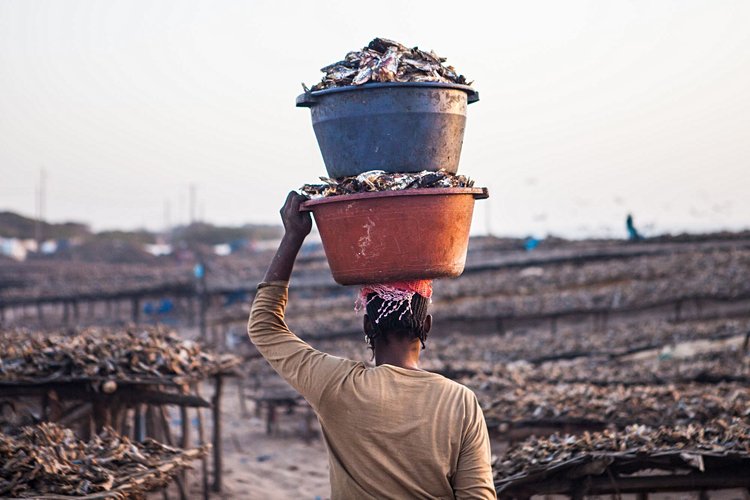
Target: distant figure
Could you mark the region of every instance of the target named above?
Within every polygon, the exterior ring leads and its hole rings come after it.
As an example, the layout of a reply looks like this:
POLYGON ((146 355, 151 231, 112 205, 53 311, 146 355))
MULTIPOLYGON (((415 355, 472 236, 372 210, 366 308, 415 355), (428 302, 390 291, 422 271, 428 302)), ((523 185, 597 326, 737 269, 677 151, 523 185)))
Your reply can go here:
POLYGON ((200 280, 200 279, 204 278, 205 272, 205 267, 203 263, 204 262, 200 262, 195 265, 193 270, 195 278, 200 280))
POLYGON ((632 214, 628 214, 626 220, 626 226, 628 233, 628 237, 630 241, 638 241, 643 239, 643 237, 637 230, 634 225, 632 214))
POLYGON ((526 251, 531 251, 537 248, 540 243, 540 240, 532 236, 528 236, 524 241, 524 247, 526 251))

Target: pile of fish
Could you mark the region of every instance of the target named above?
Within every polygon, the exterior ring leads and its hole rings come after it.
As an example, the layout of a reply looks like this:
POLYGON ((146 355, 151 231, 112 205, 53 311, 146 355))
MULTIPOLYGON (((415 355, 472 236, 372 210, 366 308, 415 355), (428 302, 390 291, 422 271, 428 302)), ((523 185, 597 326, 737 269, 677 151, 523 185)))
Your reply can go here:
POLYGON ((309 89, 303 84, 305 91, 316 91, 330 88, 354 85, 362 85, 369 82, 438 82, 471 85, 464 76, 457 73, 453 67, 443 64, 447 59, 437 55, 432 51, 428 52, 421 50, 417 47, 409 48, 397 42, 383 38, 375 38, 361 50, 348 52, 343 60, 334 63, 320 69, 325 74, 320 82, 309 89))
POLYGON ((15 435, 0 434, 0 497, 37 497, 51 495, 83 496, 101 492, 112 492, 111 497, 144 498, 143 493, 166 485, 176 473, 189 467, 191 461, 207 452, 205 448, 187 451, 170 447, 150 439, 142 443, 134 442, 108 428, 87 442, 79 440, 71 430, 52 423, 43 423, 35 426, 24 427, 15 435))
POLYGON ((646 455, 677 450, 686 454, 704 452, 719 453, 734 452, 750 454, 750 425, 746 419, 737 418, 729 420, 718 419, 704 424, 693 424, 672 426, 650 427, 639 425, 631 425, 620 431, 609 430, 575 435, 564 435, 554 434, 544 438, 532 437, 510 447, 494 464, 495 479, 499 480, 533 469, 548 468, 584 455, 614 453, 628 453, 646 455))
POLYGON ((562 313, 582 311, 618 311, 674 301, 690 301, 708 297, 720 300, 732 300, 750 295, 750 280, 746 279, 750 258, 750 250, 743 249, 729 252, 706 252, 683 253, 667 256, 642 257, 638 259, 603 260, 578 266, 574 263, 535 267, 501 268, 482 273, 472 273, 441 287, 442 299, 460 299, 461 316, 478 318, 541 315, 551 316, 562 313), (684 273, 685 268, 691 270, 689 275, 684 273))
MULTIPOLYGON (((573 359, 562 359, 535 364, 519 359, 525 351, 520 350, 507 352, 502 349, 503 336, 483 336, 481 342, 464 332, 446 332, 432 338, 420 359, 420 364, 425 370, 437 372, 474 388, 476 392, 491 395, 515 387, 522 388, 532 383, 573 384, 590 384, 594 386, 646 386, 653 385, 732 382, 747 384, 750 380, 750 354, 721 345, 721 350, 700 353, 687 357, 656 356, 652 359, 619 359, 606 356, 584 356, 573 359), (519 354, 513 359, 514 352, 519 354)), ((318 319, 291 315, 288 320, 294 331, 305 331, 308 338, 333 333, 339 334, 355 331, 357 325, 346 322, 351 311, 342 308, 329 312, 336 326, 325 329, 324 319, 318 319)), ((359 359, 365 352, 359 344, 342 339, 319 341, 322 350, 343 357, 359 359)), ((709 322, 701 327, 713 326, 713 331, 726 324, 727 320, 709 322)), ((524 332, 528 342, 536 346, 536 332, 524 332)), ((750 321, 741 322, 745 329, 738 329, 738 335, 750 330, 750 321)), ((709 338, 711 334, 706 333, 700 338, 709 338)), ((664 328, 672 326, 664 321, 664 328)), ((492 401, 489 396, 486 401, 491 405, 492 401)))
POLYGON ((452 174, 442 169, 437 171, 423 171, 416 173, 396 173, 379 170, 367 171, 355 176, 350 176, 332 179, 327 177, 319 177, 323 184, 305 184, 300 188, 300 192, 312 199, 341 195, 380 191, 392 191, 421 188, 464 188, 473 187, 474 183, 470 178, 462 175, 452 174))
MULTIPOLYGON (((677 324, 667 320, 609 326, 606 331, 561 329, 556 332, 543 328, 531 331, 520 329, 505 332, 501 335, 486 335, 478 347, 471 336, 473 325, 456 327, 454 333, 437 336, 431 339, 437 359, 435 369, 441 369, 441 365, 462 363, 461 358, 474 361, 483 360, 482 372, 487 376, 504 376, 503 369, 507 364, 524 360, 532 365, 533 374, 524 375, 530 380, 574 381, 587 381, 598 384, 613 383, 659 383, 666 380, 675 381, 719 379, 740 381, 750 379, 750 358, 739 353, 725 355, 727 365, 721 366, 719 360, 712 361, 697 359, 693 367, 690 360, 683 363, 666 359, 650 365, 638 364, 634 371, 627 372, 629 364, 624 361, 613 362, 608 360, 642 350, 659 349, 669 356, 669 346, 685 342, 740 338, 750 331, 750 317, 738 319, 710 320, 677 324), (564 363, 566 359, 577 361, 564 363)), ((455 308, 436 300, 430 313, 444 320, 452 317, 467 318, 461 314, 463 303, 457 302, 455 308)), ((290 315, 290 320, 302 326, 302 318, 290 315)), ((514 372, 521 368, 514 365, 514 372)))
POLYGON ((521 386, 502 387, 492 384, 482 387, 474 387, 470 380, 469 386, 477 392, 479 400, 485 407, 485 417, 490 427, 543 425, 571 423, 575 424, 624 426, 633 423, 655 426, 667 424, 678 424, 707 422, 717 418, 750 418, 750 389, 742 384, 724 383, 711 386, 710 390, 703 384, 636 385, 632 386, 617 385, 604 387, 583 383, 570 384, 558 383, 527 383, 521 386))
POLYGON ((660 384, 671 382, 695 382, 706 383, 729 382, 750 382, 750 353, 744 353, 739 349, 726 349, 700 353, 687 357, 674 358, 666 347, 660 356, 652 360, 624 360, 612 359, 602 356, 583 357, 572 360, 560 360, 539 365, 513 366, 516 371, 523 370, 524 381, 555 381, 561 383, 573 383, 586 382, 598 385, 635 384, 639 385, 660 384))
POLYGON ((218 355, 202 350, 198 343, 178 337, 176 333, 161 327, 132 327, 121 329, 88 328, 69 335, 62 333, 51 334, 21 330, 0 331, 0 382, 52 380, 64 378, 105 378, 123 380, 166 378, 179 383, 202 378, 227 370, 237 363, 238 359, 231 355, 218 355))

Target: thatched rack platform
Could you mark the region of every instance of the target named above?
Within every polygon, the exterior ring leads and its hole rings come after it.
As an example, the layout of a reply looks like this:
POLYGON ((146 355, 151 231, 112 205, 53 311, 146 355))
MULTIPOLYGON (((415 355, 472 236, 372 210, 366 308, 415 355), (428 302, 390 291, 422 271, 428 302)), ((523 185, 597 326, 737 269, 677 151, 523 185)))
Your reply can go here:
POLYGON ((701 450, 673 449, 646 454, 641 452, 591 453, 549 466, 540 466, 494 482, 499 498, 526 499, 533 495, 563 494, 577 499, 589 495, 618 495, 628 493, 638 493, 643 499, 647 493, 714 490, 736 488, 750 488, 750 452, 713 452, 701 450))
MULTIPOLYGON (((143 441, 147 436, 171 446, 191 449, 191 440, 196 439, 199 446, 213 442, 213 481, 210 485, 208 459, 202 458, 204 499, 208 497, 208 490, 220 491, 222 487, 221 474, 222 453, 221 426, 221 396, 224 378, 233 376, 240 359, 231 355, 220 355, 203 351, 195 344, 158 329, 139 329, 131 347, 130 338, 117 340, 124 332, 92 332, 91 345, 85 332, 70 336, 49 336, 35 332, 27 335, 9 334, 4 338, 8 343, 0 362, 0 405, 6 415, 9 407, 14 415, 4 426, 10 427, 35 421, 54 422, 74 429, 81 438, 89 438, 108 426, 135 441, 143 441), (172 437, 168 405, 179 406, 180 436, 172 437), (203 408, 209 408, 212 414, 213 430, 211 438, 204 434, 203 408), (211 381, 214 389, 210 399, 200 395, 200 387, 206 381, 211 381), (189 417, 189 409, 195 410, 195 420, 189 417)), ((180 484, 181 497, 185 498, 184 484, 180 484)))

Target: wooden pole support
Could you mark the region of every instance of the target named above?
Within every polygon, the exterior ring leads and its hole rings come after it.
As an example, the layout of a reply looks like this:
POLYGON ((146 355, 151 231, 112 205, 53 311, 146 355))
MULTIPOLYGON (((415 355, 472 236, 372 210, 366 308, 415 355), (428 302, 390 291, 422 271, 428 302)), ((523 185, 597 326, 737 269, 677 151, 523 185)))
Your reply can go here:
POLYGON ((220 374, 215 377, 215 390, 212 399, 213 433, 213 452, 214 458, 213 462, 214 470, 212 489, 215 492, 221 492, 222 488, 222 441, 221 436, 222 432, 221 423, 221 399, 223 382, 223 378, 220 374))

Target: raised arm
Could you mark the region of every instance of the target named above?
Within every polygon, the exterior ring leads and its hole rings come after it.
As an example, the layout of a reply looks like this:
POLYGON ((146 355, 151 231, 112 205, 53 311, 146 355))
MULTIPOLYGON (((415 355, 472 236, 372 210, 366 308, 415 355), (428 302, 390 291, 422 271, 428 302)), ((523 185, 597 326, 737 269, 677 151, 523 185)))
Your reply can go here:
POLYGON ((260 284, 253 304, 248 325, 248 334, 258 350, 278 373, 317 409, 327 387, 348 372, 357 363, 329 355, 316 350, 300 339, 289 330, 284 318, 288 295, 288 283, 295 260, 304 239, 311 230, 311 218, 308 212, 299 213, 299 205, 305 198, 293 192, 288 195, 281 214, 285 229, 285 234, 265 276, 264 282, 260 284))
POLYGON ((300 205, 306 198, 298 193, 290 192, 287 197, 286 201, 280 212, 285 231, 278 249, 265 275, 264 282, 289 281, 295 260, 304 240, 311 230, 312 220, 309 212, 300 212, 300 205))

